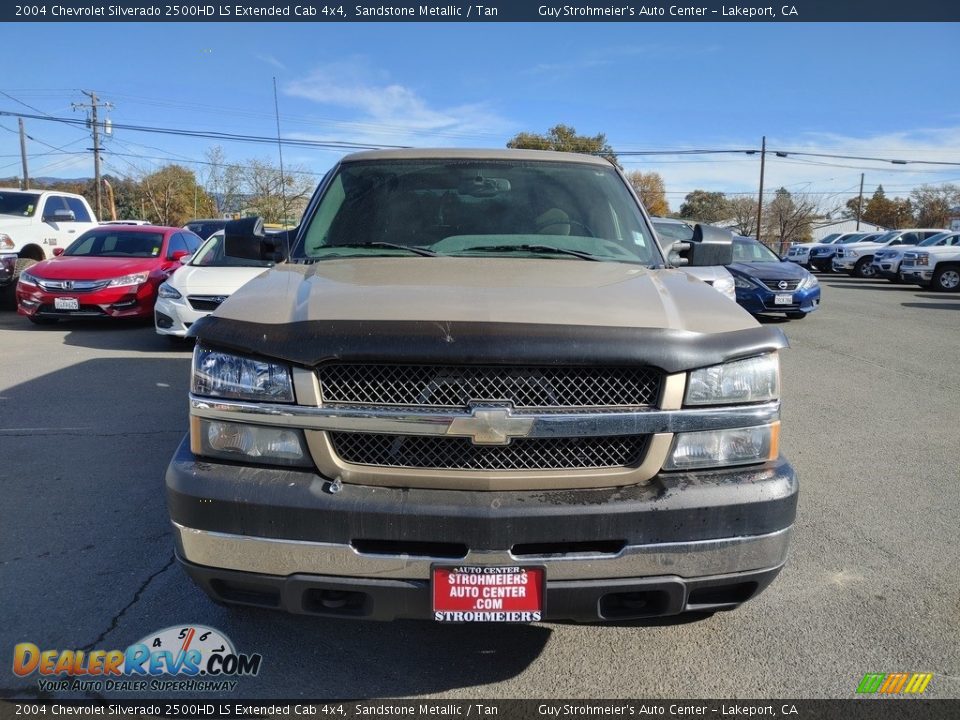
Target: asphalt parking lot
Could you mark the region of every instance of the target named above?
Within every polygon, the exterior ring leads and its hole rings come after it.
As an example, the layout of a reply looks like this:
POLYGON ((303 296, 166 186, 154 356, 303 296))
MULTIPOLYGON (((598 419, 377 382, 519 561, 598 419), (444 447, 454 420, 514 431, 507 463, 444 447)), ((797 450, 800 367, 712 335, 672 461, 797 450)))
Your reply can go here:
POLYGON ((9 310, 0 311, 0 605, 0 697, 38 697, 36 678, 19 679, 10 672, 13 645, 29 641, 43 648, 121 649, 156 629, 193 622, 223 630, 241 651, 263 654, 261 675, 240 682, 238 697, 305 698, 428 696, 465 698, 850 697, 865 672, 932 672, 928 697, 960 697, 960 432, 960 295, 834 276, 823 280, 823 306, 811 318, 781 324, 793 345, 784 355, 783 449, 802 475, 800 510, 789 565, 769 590, 737 611, 681 624, 441 626, 424 622, 362 623, 220 608, 209 601, 174 563, 162 487, 164 468, 187 427, 188 349, 172 347, 150 327, 78 323, 39 329, 9 310))

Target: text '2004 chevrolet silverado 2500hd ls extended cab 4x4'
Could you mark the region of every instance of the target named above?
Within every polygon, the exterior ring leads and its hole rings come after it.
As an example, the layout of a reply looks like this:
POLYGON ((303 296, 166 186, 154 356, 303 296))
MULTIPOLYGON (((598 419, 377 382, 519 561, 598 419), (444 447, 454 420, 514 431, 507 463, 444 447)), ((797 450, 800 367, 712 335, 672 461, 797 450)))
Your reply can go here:
MULTIPOLYGON (((190 401, 190 432, 170 463, 165 481, 178 558, 191 577, 216 600, 328 616, 382 619, 404 617, 451 621, 619 620, 732 608, 766 588, 785 563, 799 492, 794 470, 779 453, 780 375, 778 354, 787 341, 705 284, 669 267, 682 254, 692 265, 730 262, 730 234, 698 227, 694 242, 662 248, 647 216, 619 169, 596 157, 532 151, 405 151, 361 153, 344 158, 325 177, 283 249, 288 259, 256 278, 190 329, 196 340, 190 401)), ((273 258, 281 248, 252 222, 227 227, 227 252, 237 257, 273 258)))

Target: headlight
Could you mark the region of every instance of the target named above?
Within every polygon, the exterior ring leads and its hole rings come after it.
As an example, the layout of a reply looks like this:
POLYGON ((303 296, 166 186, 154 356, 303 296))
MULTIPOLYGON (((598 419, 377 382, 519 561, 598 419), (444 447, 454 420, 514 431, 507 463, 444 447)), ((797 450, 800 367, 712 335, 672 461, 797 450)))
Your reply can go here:
POLYGON ((259 401, 294 402, 290 368, 285 365, 235 355, 196 346, 193 357, 193 373, 191 391, 195 394, 205 396, 259 401))
POLYGON ((37 286, 37 281, 36 277, 25 271, 22 271, 19 276, 19 282, 25 285, 37 286))
POLYGON ((927 266, 929 265, 929 254, 925 253, 921 253, 916 255, 915 265, 920 266, 920 265, 927 266))
POLYGON ((776 459, 779 452, 778 444, 780 424, 778 420, 770 425, 744 428, 736 428, 713 431, 682 433, 676 435, 671 452, 664 466, 664 470, 681 470, 756 463, 776 459))
POLYGON ((820 284, 817 277, 811 273, 803 280, 800 286, 801 288, 808 289, 816 287, 820 284))
POLYGON ((734 301, 736 300, 735 289, 735 282, 733 278, 724 277, 717 280, 713 283, 713 288, 728 298, 734 301))
POLYGON ((139 273, 131 274, 111 279, 108 284, 108 287, 113 287, 134 286, 142 284, 147 280, 149 273, 145 271, 139 273))
POLYGON ((780 394, 779 367, 779 359, 777 353, 769 353, 759 356, 694 370, 690 373, 685 400, 686 405, 705 405, 760 402, 778 399, 780 394))
POLYGON ((182 298, 181 293, 165 282, 158 287, 158 296, 162 298, 173 299, 178 299, 182 298))
POLYGON ((12 239, 9 235, 0 232, 0 249, 14 249, 14 243, 12 239))
POLYGON ((195 418, 191 430, 191 448, 196 455, 270 464, 301 466, 312 466, 312 461, 305 450, 306 446, 301 429, 260 426, 195 418))
POLYGON ((736 288, 746 289, 750 289, 756 287, 753 283, 739 275, 734 275, 734 283, 736 288))

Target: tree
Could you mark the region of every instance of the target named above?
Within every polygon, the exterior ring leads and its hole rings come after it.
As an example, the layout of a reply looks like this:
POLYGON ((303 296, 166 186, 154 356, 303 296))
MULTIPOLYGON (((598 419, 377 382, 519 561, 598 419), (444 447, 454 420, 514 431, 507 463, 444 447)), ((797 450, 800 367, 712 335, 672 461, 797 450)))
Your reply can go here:
POLYGON ((729 217, 736 223, 730 228, 739 235, 755 237, 756 233, 757 209, 758 204, 756 199, 750 197, 742 196, 728 201, 729 217))
POLYGON ((562 124, 558 124, 548 130, 545 135, 535 133, 523 132, 519 133, 507 142, 507 148, 513 148, 560 151, 596 155, 603 157, 619 167, 619 163, 613 150, 608 143, 604 134, 600 133, 594 136, 578 135, 573 127, 562 124))
POLYGON ((812 221, 818 214, 818 205, 810 196, 803 194, 792 194, 782 186, 776 192, 773 200, 768 203, 764 211, 765 224, 764 235, 767 243, 781 250, 790 242, 800 242, 807 241, 812 237, 811 228, 812 221))
POLYGON ((207 150, 206 154, 209 170, 206 185, 207 190, 214 202, 216 215, 221 217, 240 212, 243 207, 243 182, 244 172, 242 167, 238 164, 228 162, 223 148, 218 145, 207 150))
POLYGON ((244 171, 244 181, 243 188, 246 198, 245 214, 261 215, 266 223, 293 223, 302 212, 314 188, 314 181, 310 173, 298 166, 286 168, 282 176, 278 167, 267 160, 250 160, 244 171))
POLYGON ((181 226, 193 217, 209 216, 213 211, 213 203, 205 191, 198 185, 193 172, 179 165, 170 164, 142 178, 140 185, 146 211, 145 218, 161 225, 181 226))
POLYGON ((730 212, 725 194, 721 192, 710 192, 702 190, 695 190, 685 196, 685 202, 681 205, 679 213, 681 217, 695 220, 706 223, 712 223, 729 218, 730 212))
POLYGON ((951 208, 956 207, 960 202, 960 186, 948 183, 941 186, 923 185, 911 192, 912 205, 917 226, 934 228, 941 227, 948 227, 951 208))
POLYGON ((666 216, 671 212, 666 198, 664 182, 662 177, 656 172, 644 173, 640 171, 633 171, 626 174, 627 179, 639 196, 644 206, 651 215, 658 216, 666 216))
POLYGON ((861 219, 871 223, 885 227, 894 228, 902 227, 911 223, 913 218, 912 205, 909 199, 891 199, 887 197, 882 185, 878 185, 872 196, 865 204, 864 211, 861 219))

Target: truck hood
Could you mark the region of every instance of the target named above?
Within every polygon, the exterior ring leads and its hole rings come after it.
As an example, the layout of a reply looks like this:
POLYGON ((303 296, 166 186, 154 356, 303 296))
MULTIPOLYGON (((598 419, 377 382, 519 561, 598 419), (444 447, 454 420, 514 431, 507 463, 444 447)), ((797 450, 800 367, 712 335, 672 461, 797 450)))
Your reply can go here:
POLYGON ((741 329, 754 326, 755 321, 735 304, 721 297, 707 285, 677 270, 651 270, 643 266, 609 262, 589 262, 561 259, 449 258, 390 258, 333 259, 308 265, 280 265, 252 281, 216 311, 217 316, 265 324, 323 320, 471 322, 495 322, 665 328, 703 332, 741 329))
POLYGON ((865 250, 863 249, 872 250, 879 250, 886 247, 888 245, 871 242, 859 242, 857 243, 851 243, 837 246, 846 249, 865 250))
POLYGON ((191 325, 189 334, 205 345, 283 360, 310 367, 329 361, 450 364, 621 365, 650 364, 671 373, 783 348, 788 344, 780 329, 760 325, 738 305, 680 270, 653 270, 637 265, 557 259, 449 258, 393 258, 331 259, 310 265, 280 265, 251 280, 210 315, 191 325))

